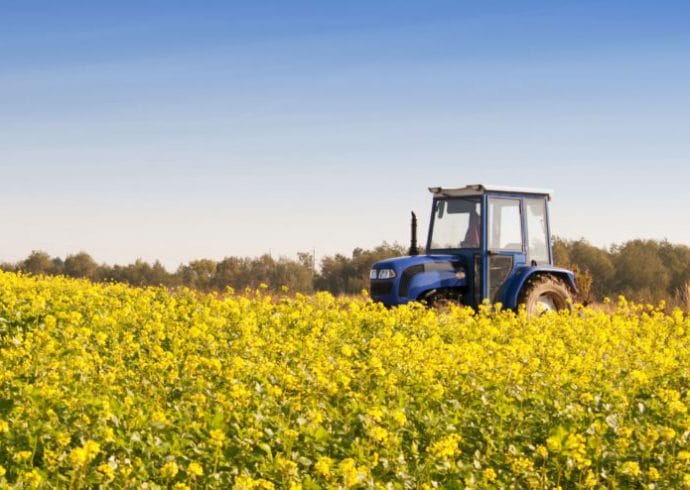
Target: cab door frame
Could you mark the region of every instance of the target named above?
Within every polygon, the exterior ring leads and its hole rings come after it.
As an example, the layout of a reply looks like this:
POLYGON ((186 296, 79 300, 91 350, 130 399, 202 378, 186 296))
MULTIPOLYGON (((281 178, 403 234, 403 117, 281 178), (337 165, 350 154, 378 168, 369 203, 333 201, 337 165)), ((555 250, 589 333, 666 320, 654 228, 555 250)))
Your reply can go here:
POLYGON ((496 194, 488 193, 483 196, 483 225, 481 259, 482 266, 481 299, 493 302, 500 297, 501 289, 509 277, 516 268, 526 263, 527 252, 525 212, 523 196, 511 194, 496 194), (520 217, 519 223, 520 235, 520 250, 500 249, 490 249, 489 244, 492 222, 491 209, 490 204, 495 200, 504 200, 517 201, 520 217))

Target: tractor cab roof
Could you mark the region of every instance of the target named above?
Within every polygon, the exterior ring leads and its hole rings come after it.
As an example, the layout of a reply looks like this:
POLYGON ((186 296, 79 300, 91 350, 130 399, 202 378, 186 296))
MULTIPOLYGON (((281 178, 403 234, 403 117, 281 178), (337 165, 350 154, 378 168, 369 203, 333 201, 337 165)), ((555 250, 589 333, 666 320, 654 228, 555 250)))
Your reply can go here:
POLYGON ((546 196, 550 200, 553 193, 551 190, 502 186, 477 184, 475 185, 470 185, 460 188, 452 188, 430 187, 429 190, 435 197, 453 197, 478 196, 487 193, 512 194, 540 196, 546 196))

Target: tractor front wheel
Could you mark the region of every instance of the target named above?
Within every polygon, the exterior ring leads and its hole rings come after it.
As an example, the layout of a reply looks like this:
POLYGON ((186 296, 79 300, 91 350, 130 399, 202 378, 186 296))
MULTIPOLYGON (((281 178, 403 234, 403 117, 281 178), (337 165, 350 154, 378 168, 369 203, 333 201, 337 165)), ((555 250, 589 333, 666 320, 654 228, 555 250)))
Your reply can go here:
POLYGON ((454 289, 435 289, 427 292, 421 295, 418 301, 421 301, 431 308, 447 308, 450 304, 461 305, 462 303, 462 291, 454 289))
POLYGON ((528 316, 537 316, 550 311, 572 310, 572 294, 570 288, 561 280, 556 277, 549 275, 538 275, 529 279, 521 291, 519 302, 525 305, 528 316))

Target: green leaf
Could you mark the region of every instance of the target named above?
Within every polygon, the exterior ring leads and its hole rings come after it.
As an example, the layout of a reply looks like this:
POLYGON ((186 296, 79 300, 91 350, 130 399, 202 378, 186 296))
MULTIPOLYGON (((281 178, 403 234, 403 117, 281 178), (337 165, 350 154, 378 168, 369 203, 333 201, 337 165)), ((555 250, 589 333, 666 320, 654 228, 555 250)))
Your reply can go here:
POLYGON ((273 458, 272 451, 271 447, 266 443, 259 443, 258 446, 261 450, 263 450, 269 457, 271 459, 273 458))
POLYGON ((9 413, 12 409, 14 405, 14 400, 12 399, 0 399, 0 414, 5 415, 9 414, 9 413))

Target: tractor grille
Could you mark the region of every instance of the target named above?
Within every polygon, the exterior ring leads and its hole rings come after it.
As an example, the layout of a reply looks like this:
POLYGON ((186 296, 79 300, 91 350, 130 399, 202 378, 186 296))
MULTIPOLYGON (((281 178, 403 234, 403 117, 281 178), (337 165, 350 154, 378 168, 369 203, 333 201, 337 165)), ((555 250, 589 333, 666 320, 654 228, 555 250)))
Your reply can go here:
POLYGON ((370 292, 371 296, 381 296, 386 295, 390 293, 393 287, 393 281, 389 281, 385 280, 383 281, 373 280, 371 281, 370 292))

